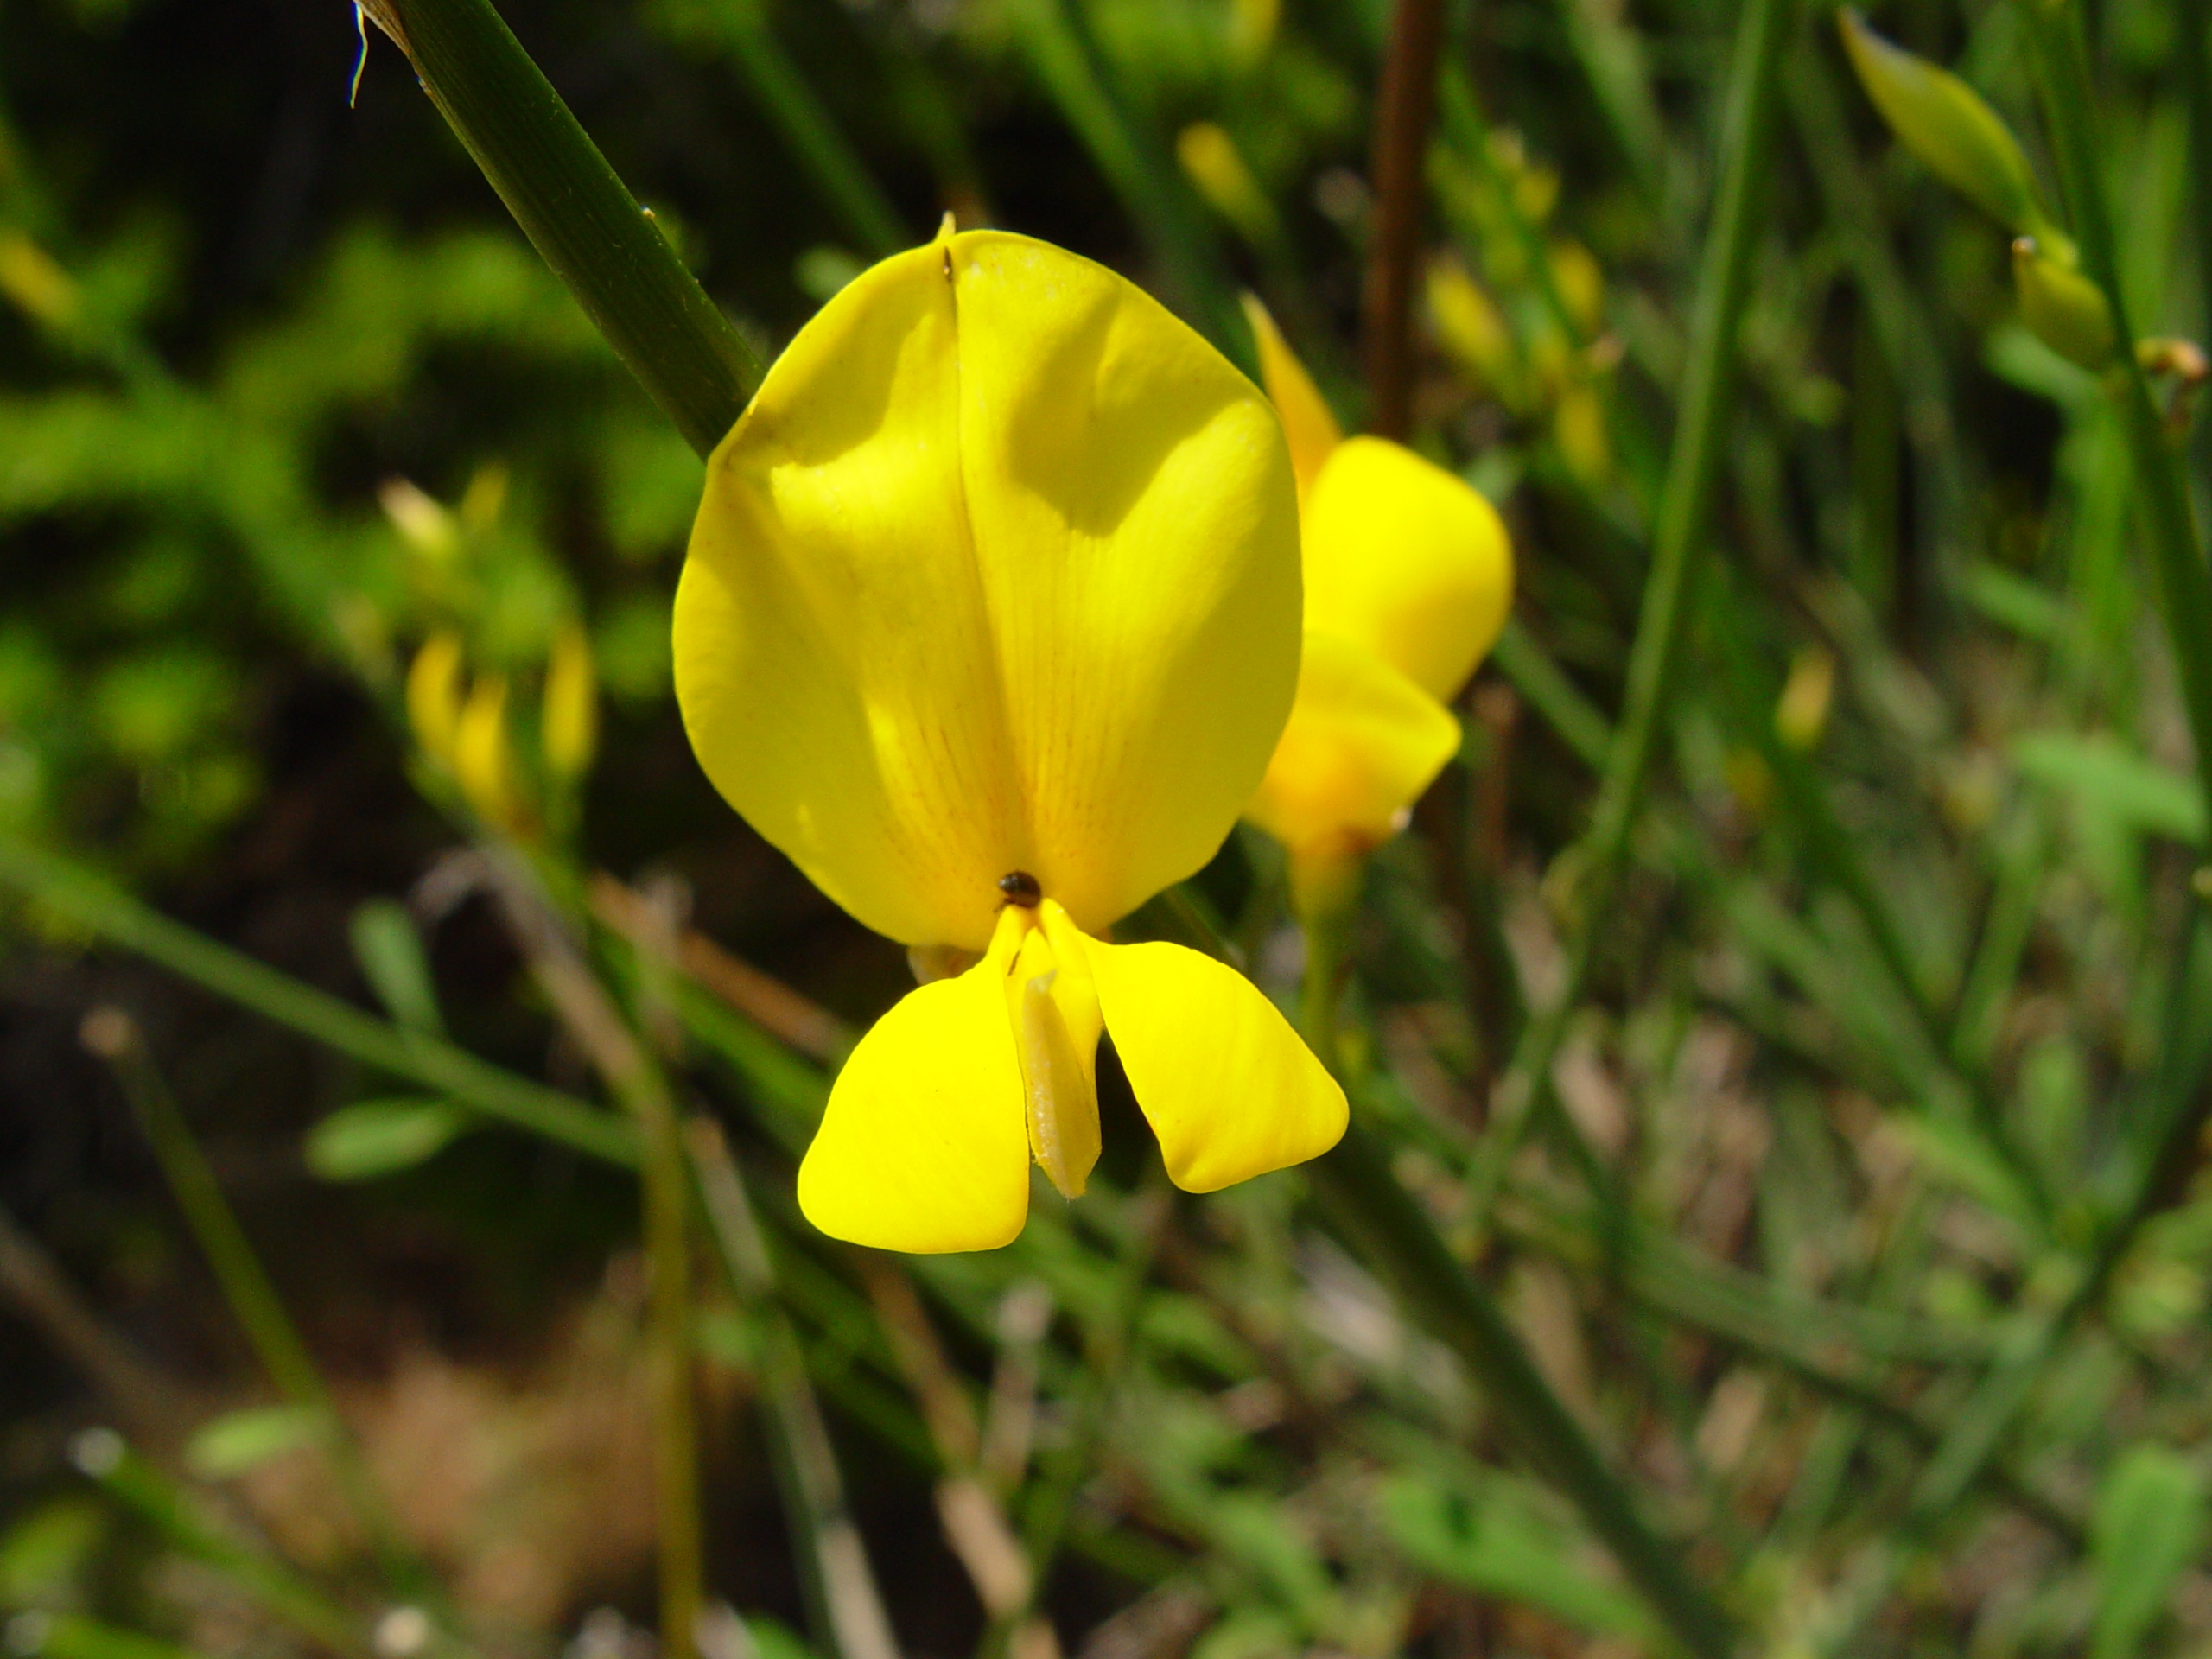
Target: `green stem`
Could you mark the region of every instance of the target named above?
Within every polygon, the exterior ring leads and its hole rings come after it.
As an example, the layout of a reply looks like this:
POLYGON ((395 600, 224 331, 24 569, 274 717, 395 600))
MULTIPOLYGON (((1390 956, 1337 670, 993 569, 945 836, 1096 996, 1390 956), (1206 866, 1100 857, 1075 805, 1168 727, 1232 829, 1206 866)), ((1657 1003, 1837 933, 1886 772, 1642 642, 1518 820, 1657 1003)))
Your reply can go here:
MULTIPOLYGON (((2179 40, 2177 55, 2190 124, 2190 191, 2183 211, 2195 224, 2198 285, 2198 326, 2202 336, 2212 339, 2212 42, 2208 42, 2208 33, 2212 33, 2212 0, 2183 0, 2177 9, 2179 40)), ((2212 467, 2212 420, 2198 423, 2197 446, 2201 467, 2212 467)))
POLYGON ((912 245, 913 239, 872 175, 772 33, 765 9, 736 8, 727 37, 732 53, 757 98, 864 251, 879 259, 912 245))
MULTIPOLYGON (((660 1602, 659 1646, 668 1659, 696 1659, 703 1577, 690 1287, 690 1173, 677 1109, 664 1074, 586 961, 534 868, 511 846, 493 843, 484 849, 493 890, 540 989, 634 1123, 642 1150, 643 1235, 650 1275, 647 1315, 660 1602)), ((644 995, 651 1001, 660 988, 655 956, 642 956, 644 995)))
POLYGON ((610 1162, 633 1166, 639 1158, 636 1139, 626 1123, 575 1098, 512 1074, 443 1041, 405 1032, 178 924, 67 860, 0 834, 0 887, 12 888, 116 944, 141 955, 200 985, 378 1070, 416 1080, 485 1114, 610 1162))
POLYGON ((363 11, 406 54, 424 88, 531 240, 646 390, 698 454, 709 454, 734 422, 762 378, 763 366, 615 174, 487 0, 361 0, 363 11))
POLYGON ((2079 5, 2021 0, 2017 9, 2024 22, 2055 159, 2088 275, 2104 292, 2121 346, 2107 377, 2117 397, 2137 479, 2139 509, 2158 576, 2164 616, 2178 671, 2201 786, 2212 817, 2212 575, 2208 575, 2180 454, 2171 442, 2131 346, 2135 339, 2120 283, 2117 242, 2100 170, 2101 156, 2079 5))
POLYGON ((347 1431, 317 1368, 133 1021, 118 1008, 93 1009, 85 1022, 85 1044, 110 1065, 154 1153, 176 1205, 261 1364, 279 1391, 295 1405, 313 1413, 320 1430, 319 1441, 390 1582, 410 1593, 421 1589, 423 1573, 408 1556, 395 1523, 347 1431))
POLYGON ((367 1659, 377 1650, 353 1613, 332 1603, 321 1588, 279 1563, 245 1548, 209 1524, 196 1504, 175 1482, 131 1451, 110 1430, 95 1427, 78 1436, 72 1448, 73 1462, 111 1497, 149 1524, 167 1545, 208 1567, 278 1621, 300 1633, 318 1648, 367 1659))
MULTIPOLYGON (((1486 1205, 1527 1128, 1549 1103, 1553 1067, 1586 987, 1597 938, 1607 924, 1659 735, 1686 626, 1695 557, 1704 548, 1723 454, 1736 346, 1770 153, 1778 67, 1794 7, 1789 0, 1747 0, 1738 27, 1721 133, 1722 172, 1697 288, 1677 428, 1657 512, 1653 556, 1630 664, 1624 709, 1607 756, 1592 828, 1582 844, 1584 860, 1563 995, 1529 1025, 1516 1051, 1503 1110, 1476 1164, 1473 1179, 1478 1205, 1486 1205)), ((1548 1114, 1562 1134, 1573 1135, 1563 1113, 1548 1114)))
MULTIPOLYGON (((1355 1121, 1336 1149, 1307 1166, 1309 1179, 1369 1262, 1381 1271, 1402 1308, 1455 1353, 1482 1387, 1521 1452, 1569 1498, 1684 1649, 1699 1659, 1726 1659, 1734 1648, 1732 1621, 1683 1566, 1681 1552, 1652 1529, 1576 1418, 1562 1404, 1489 1294, 1451 1253, 1429 1217, 1391 1171, 1387 1147, 1355 1121)), ((1338 1001, 1343 963, 1333 929, 1308 925, 1300 1031, 1319 1058, 1337 1074, 1338 1001)))

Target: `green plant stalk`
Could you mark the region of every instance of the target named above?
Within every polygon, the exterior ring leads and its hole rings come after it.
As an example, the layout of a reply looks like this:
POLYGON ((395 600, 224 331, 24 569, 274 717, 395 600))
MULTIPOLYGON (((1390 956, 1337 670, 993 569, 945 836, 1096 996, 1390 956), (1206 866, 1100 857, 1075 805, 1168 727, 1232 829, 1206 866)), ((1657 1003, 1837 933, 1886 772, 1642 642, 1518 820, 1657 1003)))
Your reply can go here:
MULTIPOLYGON (((1733 1623, 1684 1567, 1681 1551, 1655 1533, 1580 1423, 1562 1404, 1489 1294, 1452 1255, 1427 1214, 1391 1171, 1387 1148, 1355 1119, 1338 1147, 1306 1166, 1308 1179, 1370 1262, 1379 1269, 1402 1308, 1455 1353, 1478 1382, 1521 1452, 1570 1500, 1675 1639, 1696 1659, 1728 1659, 1734 1648, 1733 1623)), ((1300 1027, 1311 1049, 1338 1075, 1337 995, 1343 967, 1332 931, 1325 926, 1306 928, 1306 999, 1301 1005, 1300 1027)))
POLYGON ((320 1424, 319 1443, 390 1583, 408 1594, 420 1593, 427 1576, 405 1549, 396 1525, 319 1371, 140 1034, 122 1013, 108 1008, 87 1017, 108 1026, 108 1039, 99 1044, 156 1155, 169 1190, 225 1298, 272 1382, 293 1404, 312 1412, 320 1424))
MULTIPOLYGON (((2177 59, 2189 122, 2190 191, 2183 211, 2195 224, 2199 301, 2198 326, 2202 339, 2212 340, 2212 42, 2208 42, 2208 33, 2212 33, 2212 0, 2183 0, 2177 10, 2177 59)), ((2212 478, 2212 422, 2199 420, 2196 429, 2200 471, 2212 478)))
MULTIPOLYGON (((1739 21, 1721 131, 1723 168, 1698 282, 1680 415, 1656 516, 1653 556, 1629 668, 1625 705, 1608 753, 1575 899, 1579 912, 1568 949, 1567 981, 1558 1001, 1532 1019, 1516 1050, 1501 1110, 1471 1177, 1478 1211, 1485 1207, 1529 1125, 1551 1104, 1552 1070, 1586 983, 1599 931, 1607 922, 1657 743, 1685 630, 1696 556, 1702 551, 1721 467, 1739 321, 1747 291, 1760 204, 1770 159, 1779 62, 1794 8, 1791 0, 1748 0, 1739 21)), ((1563 1113, 1546 1114, 1561 1133, 1573 1138, 1563 1113)))
POLYGON ((2139 507, 2158 576, 2162 613, 2177 666, 2200 783, 2212 822, 2212 575, 2208 575, 2181 454, 2170 439, 2130 345, 2134 340, 2120 277, 2117 241, 2100 170, 2101 152, 2079 5, 2021 0, 2016 9, 2024 24, 2054 156, 2088 276, 2103 290, 2121 346, 2106 378, 2116 396, 2139 485, 2139 507))
POLYGON ((874 177, 772 32, 766 9, 734 8, 743 15, 735 17, 726 36, 733 54, 758 99, 864 252, 880 259, 912 245, 913 239, 874 177))
MULTIPOLYGON (((491 889, 542 993, 632 1120, 642 1152, 642 1230, 650 1276, 646 1315, 659 1595, 659 1645, 669 1659, 695 1659, 704 1593, 691 1298, 691 1176, 676 1106, 664 1074, 583 956, 547 890, 545 874, 516 846, 493 841, 482 845, 491 889)), ((641 953, 641 1001, 659 1005, 657 963, 641 953)))
POLYGON ((361 0, 361 10, 408 56, 423 87, 533 244, 655 401, 698 454, 708 454, 728 431, 763 377, 762 365, 628 191, 487 0, 361 0))
POLYGON ((209 1526, 174 1483, 102 1428, 79 1435, 72 1456, 80 1470, 111 1497, 147 1522, 168 1544, 207 1565, 243 1590, 267 1612, 321 1647, 340 1653, 372 1656, 374 1648, 352 1614, 329 1602, 318 1587, 277 1562, 248 1550, 209 1526))
POLYGON ((732 1290, 761 1326, 760 1382, 773 1432, 775 1473, 793 1534, 793 1550, 815 1642, 846 1659, 898 1659, 899 1649, 858 1530, 848 1510, 842 1478, 796 1332, 779 1300, 773 1267, 738 1168, 717 1123, 696 1116, 684 1125, 683 1140, 702 1211, 732 1290))
POLYGON ((639 1157, 636 1138, 627 1123, 583 1102, 495 1067, 449 1044, 401 1030, 168 918, 70 861, 0 833, 0 882, 104 938, 365 1065, 421 1083, 486 1115, 610 1162, 635 1166, 639 1157))

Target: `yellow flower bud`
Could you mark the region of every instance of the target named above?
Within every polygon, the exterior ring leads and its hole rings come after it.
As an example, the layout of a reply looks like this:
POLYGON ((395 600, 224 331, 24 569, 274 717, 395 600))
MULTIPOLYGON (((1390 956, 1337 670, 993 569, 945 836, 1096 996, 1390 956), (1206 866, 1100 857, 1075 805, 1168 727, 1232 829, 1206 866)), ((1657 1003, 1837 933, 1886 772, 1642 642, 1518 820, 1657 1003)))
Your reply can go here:
POLYGON ((524 827, 525 817, 516 780, 506 717, 508 688, 505 675, 493 674, 477 678, 461 710, 453 741, 452 769, 469 806, 488 824, 517 832, 524 827))
POLYGON ((1273 42, 1280 21, 1281 0, 1234 0, 1230 29, 1230 50, 1232 60, 1240 64, 1250 63, 1263 55, 1273 42))
POLYGON ((418 650, 410 667, 405 687, 405 703, 410 723, 420 748, 435 765, 451 771, 461 706, 462 645, 458 637, 448 630, 433 634, 418 650))
POLYGON ((0 233, 0 290, 37 322, 51 327, 65 327, 75 318, 79 295, 73 279, 45 251, 20 232, 0 233))
POLYGON ((2021 232, 2044 232, 2047 227, 2031 169, 2019 145, 2003 121, 1975 92, 1957 76, 1896 46, 1868 29, 1855 9, 1846 7, 1836 14, 1844 44, 1861 84, 1898 140, 1929 168, 2010 228, 2021 232))
POLYGON ((1790 670, 1774 713, 1775 729, 1779 739, 1787 747, 1802 752, 1813 750, 1823 735, 1833 705, 1836 665, 1832 653, 1816 644, 1802 647, 1793 658, 1790 670))
POLYGON ((1276 213, 1226 130, 1211 122, 1197 122, 1185 127, 1177 138, 1179 163, 1206 200, 1248 240, 1257 243, 1271 241, 1280 233, 1276 213))
POLYGON ((2014 276, 2022 322, 2042 341, 2057 353, 2087 370, 2101 371, 2113 359, 2117 337, 2104 292, 2080 271, 2047 255, 2033 237, 2023 237, 2012 244, 2014 276))
POLYGON ((587 773, 594 758, 598 732, 595 671, 588 638, 581 626, 572 622, 561 630, 555 640, 543 688, 541 745, 549 770, 558 778, 572 780, 587 773))
POLYGON ((1494 303, 1457 260, 1447 257, 1433 260, 1427 270, 1426 298, 1434 335, 1446 352, 1485 391, 1508 397, 1519 378, 1513 343, 1504 319, 1494 303))
POLYGON ((459 529, 451 512, 406 478, 396 477, 387 480, 378 491, 378 500, 389 520, 407 543, 417 551, 442 560, 459 549, 459 529))

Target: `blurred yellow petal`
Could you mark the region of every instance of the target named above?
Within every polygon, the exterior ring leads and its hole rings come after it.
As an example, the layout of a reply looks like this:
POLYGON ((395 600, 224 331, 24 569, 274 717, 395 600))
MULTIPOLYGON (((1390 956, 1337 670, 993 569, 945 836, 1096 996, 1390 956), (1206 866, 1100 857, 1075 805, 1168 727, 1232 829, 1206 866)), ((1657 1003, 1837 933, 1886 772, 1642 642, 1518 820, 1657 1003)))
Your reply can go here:
POLYGON ((1491 504, 1464 481, 1397 443, 1356 435, 1332 453, 1304 504, 1305 626, 1363 644, 1440 702, 1452 699, 1494 641, 1510 608, 1513 558, 1504 527, 1491 504))
POLYGON ((405 708, 418 745, 434 762, 450 770, 454 763, 454 741, 461 714, 463 647, 456 633, 442 630, 428 639, 416 652, 410 666, 405 686, 405 708))
POLYGON ((1196 334, 1119 276, 1045 244, 1003 233, 975 232, 887 259, 847 286, 798 334, 714 458, 676 606, 676 682, 688 729, 709 777, 753 826, 861 921, 902 943, 982 948, 991 934, 1003 874, 1028 871, 1086 927, 1101 928, 1212 855, 1263 770, 1294 690, 1299 582, 1295 494, 1278 420, 1255 390, 1196 334))
POLYGON ((541 726, 542 750, 548 766, 556 776, 574 779, 588 771, 595 754, 598 733, 596 674, 588 638, 580 623, 565 624, 555 638, 543 686, 541 726))
POLYGON ((1341 429, 1332 410, 1260 301, 1248 293, 1243 298, 1243 309, 1255 338, 1265 388, 1281 418, 1301 499, 1306 499, 1328 456, 1342 442, 1341 429))
POLYGON ((471 808, 485 823, 518 833, 526 828, 527 817, 516 776, 506 714, 508 688, 505 675, 493 674, 477 678, 454 727, 451 767, 471 808))
POLYGON ((836 1080, 821 1126, 800 1166, 797 1192, 802 1212, 821 1231, 849 1243, 916 1253, 995 1249, 1020 1232, 1027 1208, 1030 1156, 1024 1124, 1023 1089, 1004 989, 1008 955, 995 951, 966 972, 910 992, 863 1036, 836 1080))
POLYGON ((1361 645, 1329 634, 1307 633, 1296 702, 1262 785, 1247 810, 1246 817, 1290 849, 1356 852, 1376 846, 1402 827, 1406 812, 1457 751, 1462 736, 1457 720, 1436 699, 1361 645))
POLYGON ((1314 1157, 1335 1145, 1348 1122, 1345 1095, 1276 1008, 1249 980, 1217 961, 1166 942, 1117 946, 1084 942, 1105 1024, 1141 1107, 1159 1140, 1170 1178, 1185 1192, 1209 1192, 1314 1157))

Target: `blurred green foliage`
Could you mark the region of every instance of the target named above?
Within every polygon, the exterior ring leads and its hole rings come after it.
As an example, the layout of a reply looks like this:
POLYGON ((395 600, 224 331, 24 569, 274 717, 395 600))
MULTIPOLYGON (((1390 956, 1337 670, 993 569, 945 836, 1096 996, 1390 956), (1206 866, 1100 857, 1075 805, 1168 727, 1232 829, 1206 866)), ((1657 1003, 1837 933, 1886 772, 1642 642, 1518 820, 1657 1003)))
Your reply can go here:
MULTIPOLYGON (((1170 1194, 1111 1124, 1096 1195, 1041 1209, 1015 1249, 900 1268, 827 1249, 790 1203, 791 1164, 852 1020, 880 1010, 901 969, 777 863, 693 779, 667 691, 669 600, 699 465, 539 264, 381 40, 347 109, 354 21, 340 0, 0 0, 0 829, 168 897, 270 888, 323 906, 291 932, 196 917, 390 1016, 383 1060, 273 1058, 258 1027, 118 976, 58 897, 19 912, 0 1027, 0 1199, 50 1238, 132 1347, 188 1378, 146 1461, 77 1440, 84 1397, 25 1361, 0 1405, 0 1611, 12 1647, 132 1658, 190 1650, 406 1656, 417 1586, 380 1582, 294 1408, 271 1407, 143 1170, 82 1128, 107 1096, 39 1019, 118 995, 149 1006, 280 1286, 484 1652, 636 1652, 645 1601, 622 1368, 634 1339, 626 1189, 524 1136, 494 1131, 417 1062, 440 1034, 592 1091, 482 861, 516 844, 639 1030, 668 1039, 686 1109, 726 1117, 752 1205, 701 1294, 719 1585, 746 1616, 729 1651, 885 1659, 855 1646, 831 1593, 880 1593, 914 1650, 1042 1657, 1033 1614, 1093 1657, 1667 1651, 1570 1509, 1306 1204, 1294 1176, 1191 1203, 1170 1194), (589 885, 609 868, 691 877, 702 919, 816 1004, 718 999, 712 963, 671 976, 589 885), (510 689, 512 822, 409 724, 420 646, 458 640, 463 685, 510 689), (611 709, 591 778, 543 760, 538 699, 558 640, 580 627, 611 709), (391 892, 321 868, 278 832, 315 805, 388 849, 391 892), (945 1492, 964 1478, 1035 1571, 995 1605, 945 1492), (553 1587, 533 1600, 473 1574, 511 1528, 553 1587), (401 1417, 399 1376, 461 1429, 401 1417), (810 1547, 851 1505, 864 1552, 810 1547), (339 790, 302 757, 339 753, 366 782, 339 790)), ((2212 945, 2189 735, 2142 551, 2142 482, 2107 385, 2023 313, 2002 227, 1956 199, 1860 93, 1826 6, 1808 6, 1786 55, 1715 552, 1616 904, 1579 911, 1578 837, 1623 696, 1691 321, 1735 7, 1498 0, 1451 9, 1423 250, 1427 314, 1416 441, 1505 508, 1522 573, 1515 628, 1467 710, 1466 760, 1375 862, 1347 1034, 1363 1108, 1464 1259, 1499 1290, 1549 1379, 1756 1637, 1761 1652, 2196 1655, 2212 1649, 2205 1503, 2212 1207, 2202 1184, 2212 945), (1498 1078, 1524 1020, 1558 995, 1562 940, 1596 932, 1558 1066, 1561 1119, 1501 1167, 1498 1078)), ((868 261, 948 211, 1051 237, 1133 273, 1234 353, 1234 292, 1264 299, 1355 426, 1366 145, 1390 8, 1382 0, 517 0, 505 10, 713 296, 766 351, 868 261)), ((2122 278, 2136 327, 2202 339, 2212 290, 2204 8, 2111 0, 2085 13, 2122 278)), ((1960 78, 2059 202, 2019 12, 2012 4, 1894 0, 1869 22, 1960 78)), ((1185 936, 1197 916, 1243 950, 1270 989, 1295 977, 1274 855, 1245 837, 1133 931, 1185 936)))

